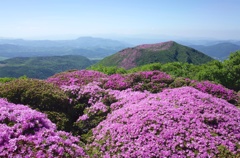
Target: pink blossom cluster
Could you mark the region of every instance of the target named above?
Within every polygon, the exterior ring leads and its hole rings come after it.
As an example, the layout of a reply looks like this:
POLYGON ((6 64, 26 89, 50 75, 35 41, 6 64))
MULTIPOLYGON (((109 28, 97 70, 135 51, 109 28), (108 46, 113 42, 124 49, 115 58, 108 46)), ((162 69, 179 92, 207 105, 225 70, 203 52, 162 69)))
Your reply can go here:
MULTIPOLYGON (((86 103, 83 112, 78 119, 83 121, 88 120, 86 117, 82 117, 81 115, 87 116, 89 117, 97 113, 104 113, 108 112, 109 108, 103 103, 103 99, 111 95, 111 90, 124 90, 130 88, 132 88, 137 91, 141 91, 148 90, 154 92, 158 92, 162 90, 162 88, 166 88, 168 84, 170 84, 173 80, 170 75, 163 72, 157 71, 150 71, 146 72, 142 72, 126 75, 116 74, 108 76, 108 78, 104 76, 104 79, 100 79, 98 83, 94 81, 86 85, 75 85, 77 84, 69 85, 62 85, 61 88, 68 93, 71 98, 71 102, 80 103, 86 103), (136 89, 137 85, 141 88, 136 89)), ((116 106, 115 104, 112 106, 116 106)), ((81 77, 84 78, 84 76, 81 77)))
MULTIPOLYGON (((62 89, 66 92, 71 96, 71 101, 75 104, 82 104, 85 106, 82 106, 79 112, 78 111, 79 116, 75 123, 75 125, 80 126, 86 128, 85 130, 81 129, 82 130, 87 132, 90 128, 91 127, 96 125, 92 125, 88 126, 89 122, 96 117, 99 117, 96 115, 102 115, 102 119, 104 119, 106 114, 109 112, 109 107, 103 103, 105 98, 108 97, 108 91, 98 86, 102 83, 96 82, 95 81, 86 85, 80 86, 73 85, 71 86, 62 86, 62 89)), ((98 120, 94 123, 98 123, 102 120, 98 120)))
POLYGON ((166 83, 168 86, 173 80, 169 75, 156 71, 144 72, 127 75, 122 75, 116 74, 110 76, 102 82, 93 82, 77 88, 74 84, 71 93, 75 94, 79 102, 84 98, 88 98, 87 102, 88 104, 83 115, 78 118, 77 123, 85 133, 91 129, 93 130, 93 143, 86 145, 86 150, 90 150, 97 151, 94 156, 101 157, 157 157, 162 154, 165 157, 213 157, 221 154, 218 148, 222 147, 236 156, 239 151, 239 142, 240 138, 239 123, 239 110, 234 106, 221 99, 216 98, 212 96, 218 92, 225 94, 226 89, 220 85, 212 84, 199 84, 205 82, 191 82, 192 86, 201 85, 211 87, 212 91, 205 91, 204 88, 199 91, 191 87, 186 87, 171 89, 164 88, 163 92, 154 94, 146 90, 146 84, 153 82, 157 84, 166 83), (113 96, 117 101, 110 105, 110 109, 102 102, 106 94, 113 96), (97 126, 90 126, 102 112, 108 114, 106 117, 101 118, 97 126), (133 88, 137 85, 145 85, 144 89, 137 90, 133 88), (206 92, 210 93, 211 95, 206 94, 206 92))
POLYGON ((237 94, 232 90, 228 89, 223 86, 219 84, 212 83, 211 81, 200 81, 202 82, 194 81, 195 80, 191 81, 191 85, 195 88, 201 91, 202 92, 206 93, 211 94, 216 97, 224 99, 231 103, 236 103, 238 100, 237 94))
POLYGON ((208 94, 199 91, 191 87, 180 87, 182 88, 167 89, 160 93, 154 94, 147 92, 131 92, 131 90, 119 91, 112 91, 122 104, 120 108, 114 108, 112 112, 93 130, 93 142, 86 146, 96 152, 94 156, 105 157, 159 157, 161 154, 161 157, 217 157, 222 154, 219 149, 222 147, 237 157, 240 156, 240 110, 233 105, 222 99, 216 98, 208 94))
POLYGON ((0 99, 0 157, 37 157, 41 158, 50 157, 87 157, 82 147, 78 145, 79 141, 80 141, 78 137, 74 137, 69 133, 61 131, 56 131, 56 126, 47 118, 45 114, 33 110, 28 107, 23 105, 10 103, 3 99, 0 99))
POLYGON ((111 90, 109 93, 109 94, 114 96, 117 100, 117 102, 113 103, 112 103, 110 107, 112 111, 122 108, 125 104, 130 104, 128 103, 135 104, 136 104, 143 99, 144 99, 150 95, 151 95, 151 93, 147 91, 144 91, 144 93, 139 91, 134 91, 130 88, 122 91, 115 90, 111 90))
POLYGON ((238 97, 237 104, 240 108, 240 90, 237 94, 237 99, 238 97))
MULTIPOLYGON (((123 90, 130 88, 136 91, 142 91, 147 90, 153 93, 157 93, 162 91, 163 89, 170 88, 171 83, 175 82, 173 78, 169 75, 163 72, 159 71, 151 71, 139 72, 131 74, 124 75, 120 74, 114 74, 109 76, 99 72, 90 70, 81 70, 77 71, 65 73, 61 73, 47 79, 48 82, 55 84, 63 88, 70 86, 72 90, 75 88, 77 89, 82 86, 95 81, 101 83, 98 85, 104 89, 123 90)), ((227 100, 228 102, 236 104, 238 100, 236 93, 232 90, 230 90, 219 84, 216 84, 209 81, 200 81, 202 82, 186 79, 185 78, 186 85, 192 86, 197 89, 205 93, 211 94, 214 96, 227 100)), ((178 87, 178 84, 174 84, 171 88, 175 88, 174 86, 178 87)))
POLYGON ((114 75, 110 75, 107 80, 106 83, 104 83, 103 87, 106 89, 112 89, 123 90, 131 87, 131 83, 127 81, 127 77, 125 75, 117 74, 112 74, 114 75))
POLYGON ((67 86, 61 86, 61 87, 64 91, 68 93, 72 100, 73 100, 80 103, 84 100, 88 105, 87 105, 88 107, 93 106, 91 107, 92 111, 94 109, 106 109, 98 102, 101 102, 104 96, 107 92, 106 90, 101 88, 99 85, 101 83, 95 81, 86 85, 80 86, 73 85, 67 86), (100 106, 103 108, 97 107, 99 108, 97 108, 96 103, 100 106))
POLYGON ((172 81, 173 83, 173 78, 169 75, 163 72, 159 71, 147 71, 145 72, 141 72, 125 75, 115 74, 108 77, 107 82, 103 84, 103 87, 108 89, 123 90, 129 88, 133 88, 134 90, 141 91, 147 90, 153 92, 158 92, 162 90, 164 88, 168 87, 168 86, 172 81))
POLYGON ((10 103, 0 98, 0 157, 102 157, 212 157, 222 157, 226 156, 240 157, 240 110, 228 102, 236 101, 236 93, 219 85, 206 81, 200 82, 187 79, 182 79, 176 80, 166 73, 159 71, 151 71, 141 72, 124 75, 118 74, 108 75, 95 71, 82 70, 71 72, 61 73, 50 78, 46 81, 57 85, 69 96, 70 102, 67 113, 70 116, 73 133, 81 135, 81 139, 86 144, 81 147, 80 137, 74 137, 69 133, 56 130, 56 125, 46 118, 45 114, 32 110, 28 106, 10 103), (179 84, 181 88, 176 88, 179 84))
POLYGON ((80 86, 85 85, 89 83, 94 81, 98 81, 103 78, 107 77, 108 76, 102 73, 97 71, 87 70, 82 70, 80 71, 65 72, 57 74, 47 79, 47 82, 49 82, 59 86, 59 87, 64 86, 76 85, 80 86))

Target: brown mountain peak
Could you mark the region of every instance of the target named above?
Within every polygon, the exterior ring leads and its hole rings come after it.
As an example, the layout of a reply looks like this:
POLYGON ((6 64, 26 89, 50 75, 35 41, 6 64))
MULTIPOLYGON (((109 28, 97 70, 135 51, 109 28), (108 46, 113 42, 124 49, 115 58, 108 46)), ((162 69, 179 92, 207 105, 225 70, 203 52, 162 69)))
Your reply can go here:
POLYGON ((168 42, 164 42, 153 44, 146 44, 140 45, 134 48, 139 49, 149 49, 153 51, 166 50, 170 48, 172 45, 173 47, 174 41, 166 41, 168 42))

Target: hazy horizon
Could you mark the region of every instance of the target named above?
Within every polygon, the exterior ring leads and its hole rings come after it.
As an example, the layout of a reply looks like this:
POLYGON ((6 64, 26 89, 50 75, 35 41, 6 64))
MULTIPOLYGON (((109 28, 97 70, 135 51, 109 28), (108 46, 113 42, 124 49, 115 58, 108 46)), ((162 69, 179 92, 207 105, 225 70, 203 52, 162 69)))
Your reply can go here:
POLYGON ((129 1, 125 0, 118 1, 104 0, 100 1, 96 0, 91 0, 87 1, 81 0, 44 0, 38 1, 20 0, 10 0, 1 2, 0 11, 2 16, 0 22, 1 26, 0 33, 0 38, 43 39, 57 40, 58 39, 73 39, 84 36, 88 36, 115 39, 139 38, 156 39, 204 39, 229 40, 240 40, 240 23, 239 19, 240 1, 236 0, 200 0, 202 1, 176 0, 169 1, 161 0, 152 0, 148 1, 142 0, 133 0, 129 1))

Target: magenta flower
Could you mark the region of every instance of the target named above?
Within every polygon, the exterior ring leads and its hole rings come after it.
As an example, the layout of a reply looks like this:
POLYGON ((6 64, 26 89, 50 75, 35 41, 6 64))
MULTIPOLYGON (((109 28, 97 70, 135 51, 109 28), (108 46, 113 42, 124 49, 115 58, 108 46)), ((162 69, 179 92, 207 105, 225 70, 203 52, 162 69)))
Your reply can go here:
POLYGON ((78 137, 74 137, 69 133, 61 131, 57 131, 55 125, 47 118, 45 114, 33 110, 28 107, 23 105, 15 104, 10 103, 3 99, 0 99, 0 153, 0 157, 55 157, 57 156, 62 157, 66 157, 63 155, 69 155, 69 157, 74 157, 87 156, 84 151, 83 148, 78 145, 79 141, 80 141, 78 137))
POLYGON ((117 157, 156 157, 160 156, 167 157, 175 155, 175 157, 213 157, 219 154, 219 147, 223 146, 235 155, 239 153, 238 144, 240 141, 240 111, 234 106, 223 100, 201 92, 191 87, 183 87, 181 88, 171 89, 165 90, 161 93, 154 94, 139 92, 133 92, 129 90, 118 92, 113 90, 113 92, 121 103, 115 103, 112 113, 93 130, 93 143, 89 144, 88 147, 98 151, 95 155, 102 157, 113 155, 117 157))

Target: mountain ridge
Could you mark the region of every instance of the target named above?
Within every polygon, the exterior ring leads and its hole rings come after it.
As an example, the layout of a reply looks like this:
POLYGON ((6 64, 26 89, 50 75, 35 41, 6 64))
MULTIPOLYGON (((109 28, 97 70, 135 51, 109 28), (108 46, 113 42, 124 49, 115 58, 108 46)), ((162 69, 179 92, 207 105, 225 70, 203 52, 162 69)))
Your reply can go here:
POLYGON ((121 50, 132 45, 125 42, 110 39, 90 37, 80 37, 72 40, 34 40, 12 39, 0 39, 0 57, 5 57, 9 58, 14 57, 23 57, 44 56, 48 56, 69 55, 80 55, 84 56, 88 58, 103 58, 121 50))
POLYGON ((179 44, 173 41, 166 41, 168 42, 164 42, 152 44, 147 44, 139 45, 135 47, 131 48, 127 48, 120 51, 110 56, 105 58, 98 63, 99 64, 105 66, 113 66, 122 67, 126 69, 128 69, 146 64, 158 62, 162 63, 173 62, 177 61, 180 62, 186 62, 196 64, 201 64, 212 60, 212 58, 192 48, 185 46, 179 44))
POLYGON ((193 48, 205 53, 206 54, 216 59, 223 60, 227 59, 230 54, 230 53, 234 52, 238 50, 240 50, 240 45, 229 42, 221 42, 223 43, 219 43, 212 45, 207 46, 201 45, 190 45, 190 47, 194 47, 193 48))

